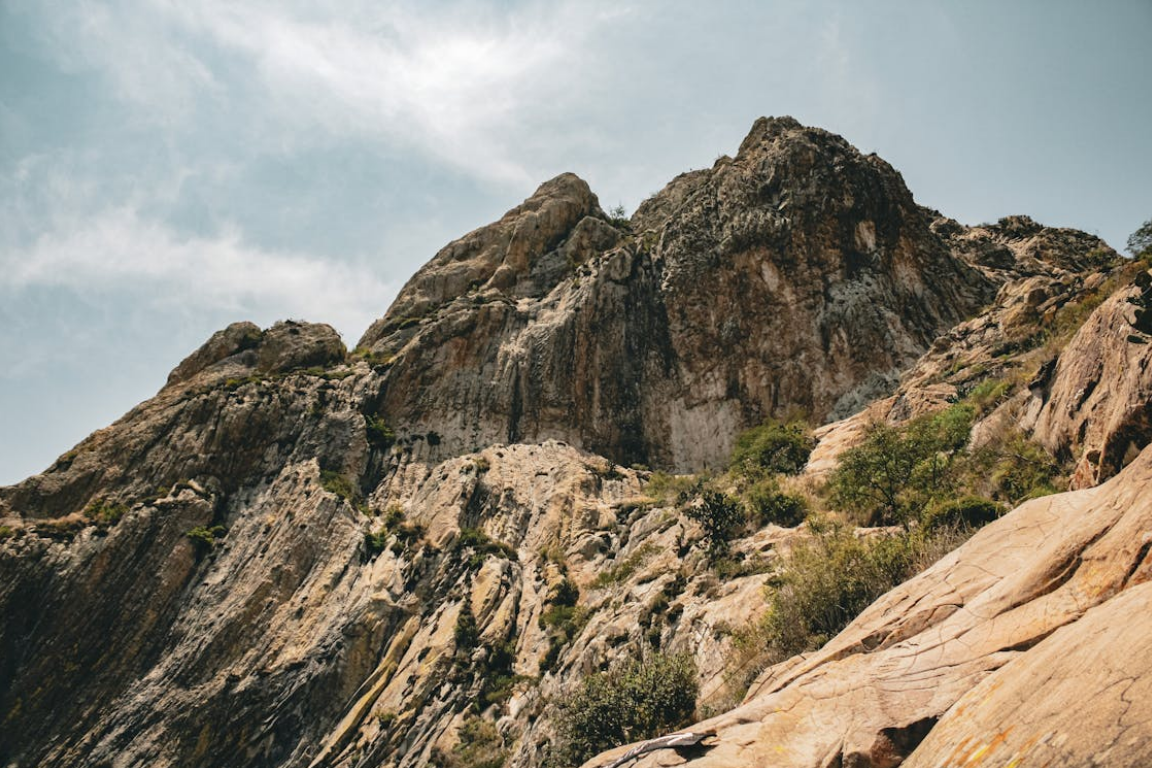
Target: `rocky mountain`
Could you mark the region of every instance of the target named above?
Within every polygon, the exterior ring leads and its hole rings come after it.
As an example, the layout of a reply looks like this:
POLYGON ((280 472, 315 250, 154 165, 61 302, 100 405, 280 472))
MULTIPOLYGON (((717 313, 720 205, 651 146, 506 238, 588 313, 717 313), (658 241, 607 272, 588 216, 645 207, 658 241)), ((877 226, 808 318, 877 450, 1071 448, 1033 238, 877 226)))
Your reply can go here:
MULTIPOLYGON (((1150 383, 1149 274, 1091 236, 1014 217, 970 228, 916 204, 896 170, 829 133, 783 118, 758 120, 734 157, 676 178, 627 220, 607 216, 583 180, 562 174, 498 221, 449 244, 418 272, 350 353, 330 326, 294 322, 229 325, 182 362, 158 394, 62 456, 46 472, 0 491, 0 766, 559 766, 565 709, 593 673, 657 652, 691 661, 701 738, 690 749, 648 751, 639 764, 834 766, 975 765, 984 757, 1018 765, 1144 765, 1151 740, 1140 692, 1152 654, 1132 617, 1148 606, 1150 383), (766 663, 747 640, 769 610, 764 587, 820 526, 749 525, 730 538, 722 568, 696 503, 657 486, 693 487, 666 474, 724 468, 739 433, 768 419, 804 415, 817 426, 815 450, 796 487, 815 488, 876 422, 900 424, 960 401, 974 404, 973 448, 1011 432, 1041 445, 1072 469, 1074 492, 1028 501, 877 602, 819 650, 766 663), (1069 701, 1093 702, 1088 718, 1069 701)), ((608 766, 626 746, 588 763, 608 766)))
POLYGON ((916 205, 898 173, 876 156, 862 156, 840 137, 783 118, 757 121, 734 159, 722 157, 712 169, 681 176, 641 206, 630 222, 609 222, 585 183, 570 174, 552 180, 498 222, 450 244, 408 282, 387 314, 369 329, 358 346, 385 369, 377 411, 406 439, 435 433, 436 446, 423 445, 417 456, 433 461, 495 443, 560 439, 623 463, 692 471, 724 462, 737 432, 771 417, 802 410, 815 420, 849 414, 892 385, 939 334, 993 298, 997 281, 956 256, 931 230, 932 219, 916 205))

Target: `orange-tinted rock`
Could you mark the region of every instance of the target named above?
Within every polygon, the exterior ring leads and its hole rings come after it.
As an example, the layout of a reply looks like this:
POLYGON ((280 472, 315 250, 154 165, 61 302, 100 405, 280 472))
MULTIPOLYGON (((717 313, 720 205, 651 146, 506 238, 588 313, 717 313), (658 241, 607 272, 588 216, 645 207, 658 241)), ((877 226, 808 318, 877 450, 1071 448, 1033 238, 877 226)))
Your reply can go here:
POLYGON ((1036 438, 1056 455, 1077 459, 1074 479, 1075 487, 1088 487, 1112 476, 1133 459, 1152 439, 1152 343, 1152 334, 1138 328, 1152 304, 1152 290, 1135 284, 1115 294, 1095 310, 1061 354, 1054 370, 1048 394, 1033 429, 1036 438))
MULTIPOLYGON (((1152 649, 1143 620, 1152 606, 1150 543, 1152 523, 1152 450, 1147 450, 1129 468, 1100 487, 1030 501, 980 531, 971 540, 920 575, 882 597, 820 651, 767 671, 739 708, 691 727, 716 730, 715 745, 700 757, 683 761, 668 753, 643 757, 636 766, 677 764, 734 768, 766 765, 801 768, 896 765, 905 756, 909 766, 976 766, 980 756, 992 757, 991 765, 1009 765, 1015 755, 1026 755, 1018 765, 1080 766, 1104 759, 1110 766, 1146 765, 1152 733, 1145 679, 1152 677, 1152 649)), ((604 765, 625 747, 589 761, 588 766, 604 765)))

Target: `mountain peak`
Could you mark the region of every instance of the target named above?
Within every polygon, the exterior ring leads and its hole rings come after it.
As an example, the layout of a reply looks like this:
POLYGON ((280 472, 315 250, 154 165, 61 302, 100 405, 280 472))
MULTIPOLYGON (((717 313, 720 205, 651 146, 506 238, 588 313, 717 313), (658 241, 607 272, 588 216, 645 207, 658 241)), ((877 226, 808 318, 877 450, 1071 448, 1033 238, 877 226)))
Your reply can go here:
POLYGON ((786 133, 805 129, 804 125, 791 116, 761 116, 755 120, 741 145, 741 152, 748 143, 777 138, 786 133))
POLYGON ((448 245, 413 277, 384 317, 368 330, 360 345, 376 359, 393 361, 382 386, 379 413, 403 435, 438 434, 436 445, 419 447, 434 459, 494 443, 560 439, 619 461, 689 471, 723 462, 738 431, 797 408, 819 420, 848 414, 885 389, 945 330, 991 298, 995 284, 949 251, 914 202, 898 173, 878 159, 863 156, 841 137, 783 117, 758 119, 735 160, 680 176, 640 207, 628 225, 608 221, 587 184, 573 174, 560 174, 498 220, 448 245))
MULTIPOLYGON (((1017 217, 970 228, 916 205, 896 170, 831 133, 784 118, 759 119, 736 156, 676 178, 626 222, 607 218, 586 182, 567 172, 547 181, 503 217, 448 244, 414 276, 350 357, 332 327, 296 322, 231 324, 183 361, 157 395, 64 454, 46 472, 0 492, 0 765, 305 768, 577 765, 566 707, 592 689, 588 672, 675 652, 677 683, 628 671, 622 676, 721 714, 689 731, 708 742, 687 758, 694 765, 934 765, 1019 718, 1021 699, 1037 700, 1021 727, 994 736, 1004 756, 1043 747, 1034 734, 1059 733, 1064 764, 1084 765, 1107 747, 1112 765, 1149 765, 1147 727, 1152 699, 1127 684, 1152 678, 1152 645, 1136 616, 1152 601, 1146 532, 1152 525, 1152 450, 1149 443, 1152 279, 1139 262, 1116 269, 1096 238, 1017 217), (738 632, 767 640, 776 608, 805 601, 788 556, 803 541, 820 587, 858 588, 835 580, 844 551, 895 576, 997 509, 991 500, 934 498, 902 528, 852 535, 853 508, 810 494, 826 472, 880 419, 899 443, 920 438, 900 424, 954 402, 972 452, 891 448, 899 463, 933 469, 974 490, 1025 497, 1057 480, 1040 445, 1077 464, 1077 487, 1119 475, 1093 492, 1027 502, 919 577, 883 597, 823 648, 790 659, 751 682, 756 669, 837 632, 812 610, 782 614, 798 635, 750 657, 738 632), (728 466, 738 434, 773 417, 826 422, 872 402, 851 418, 821 427, 802 477, 784 479, 742 460, 726 475, 661 482, 646 467, 683 472, 728 466), (781 528, 812 501, 846 524, 781 528), (1080 727, 1067 696, 1093 703, 1094 727, 1080 727), (1127 651, 1097 676, 1094 665, 1117 646, 1127 651), (762 600, 770 569, 783 587, 762 600)), ((586 763, 659 762, 660 738, 586 763)), ((925 496, 929 488, 885 485, 885 499, 925 496)), ((616 745, 621 731, 587 749, 616 745)))
POLYGON ((504 295, 533 294, 550 289, 556 278, 554 270, 542 272, 537 268, 540 258, 570 238, 577 229, 598 246, 607 247, 615 242, 615 231, 604 221, 606 217, 589 185, 575 173, 562 173, 540 185, 532 195, 491 224, 479 228, 448 244, 409 280, 385 315, 366 331, 358 346, 375 350, 396 331, 408 327, 455 300, 472 294, 483 295, 493 292, 504 295))

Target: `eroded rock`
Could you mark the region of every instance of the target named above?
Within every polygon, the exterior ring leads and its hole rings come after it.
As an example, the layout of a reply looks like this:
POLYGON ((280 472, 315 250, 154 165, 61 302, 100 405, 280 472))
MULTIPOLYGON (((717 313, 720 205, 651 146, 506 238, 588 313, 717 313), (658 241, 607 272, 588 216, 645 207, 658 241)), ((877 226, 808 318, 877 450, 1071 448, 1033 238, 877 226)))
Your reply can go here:
POLYGON ((692 471, 724 461, 736 433, 771 416, 804 410, 817 420, 853 412, 887 390, 940 333, 992 298, 997 281, 952 255, 892 168, 875 156, 862 156, 841 138, 786 118, 758 120, 735 158, 678 178, 640 207, 630 228, 612 229, 581 181, 561 176, 499 221, 452 244, 409 282, 385 317, 368 331, 359 346, 389 364, 379 408, 403 433, 437 432, 441 442, 427 455, 436 460, 498 442, 561 439, 619 461, 692 471))
MULTIPOLYGON (((1137 461, 1103 486, 1030 501, 980 531, 962 547, 876 602, 819 652, 767 671, 739 708, 691 728, 716 731, 714 746, 701 756, 676 763, 695 766, 761 766, 895 765, 910 754, 906 766, 976 765, 992 751, 997 764, 1042 765, 1083 766, 1104 753, 1110 765, 1141 766, 1148 756, 1147 720, 1136 689, 1151 671, 1152 653, 1133 625, 1152 605, 1152 590, 1147 589, 1149 536, 1152 529, 1152 451, 1146 450, 1137 461), (1074 712, 1085 701, 1100 705, 1092 712, 1074 712)), ((588 766, 604 765, 627 749, 623 747, 589 761, 588 766)), ((657 754, 640 759, 638 766, 666 765, 657 754)))

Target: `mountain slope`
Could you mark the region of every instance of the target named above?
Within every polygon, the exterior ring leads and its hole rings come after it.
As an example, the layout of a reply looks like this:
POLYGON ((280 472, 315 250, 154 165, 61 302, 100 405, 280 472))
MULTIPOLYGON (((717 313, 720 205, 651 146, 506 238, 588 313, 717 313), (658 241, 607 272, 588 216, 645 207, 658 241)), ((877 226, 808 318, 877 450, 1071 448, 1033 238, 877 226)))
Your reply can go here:
MULTIPOLYGON (((608 218, 585 183, 570 173, 551 180, 507 216, 447 246, 414 277, 350 355, 329 326, 285 321, 265 330, 240 322, 220 331, 177 367, 160 393, 64 454, 47 472, 0 491, 0 759, 2 765, 303 766, 450 765, 468 723, 491 722, 510 766, 540 766, 553 751, 557 710, 587 674, 653 649, 688 655, 697 669, 702 706, 726 708, 741 690, 736 632, 764 614, 763 587, 780 554, 807 532, 768 526, 731 543, 740 568, 719 577, 700 526, 673 500, 644 497, 652 473, 631 463, 684 471, 722 464, 740 429, 801 410, 820 423, 868 405, 866 415, 897 420, 963 395, 980 378, 1036 364, 1048 373, 998 402, 982 428, 1031 412, 1033 432, 1069 455, 1108 467, 1083 482, 1121 475, 1103 488, 1029 503, 917 580, 895 590, 822 651, 773 668, 735 712, 717 718, 719 745, 701 759, 760 760, 786 723, 769 718, 771 708, 822 680, 917 689, 921 671, 940 683, 934 696, 826 698, 853 705, 826 734, 791 729, 797 765, 895 765, 863 756, 880 735, 909 748, 973 686, 1061 626, 1111 612, 1107 599, 1141 600, 1144 458, 1126 467, 1146 443, 1147 372, 1142 278, 1093 237, 1016 218, 968 229, 916 204, 896 171, 832 134, 780 118, 758 120, 736 156, 677 178, 625 222, 608 218), (1008 643, 939 669, 905 644, 936 632, 954 656, 964 635, 1008 643), (1026 357, 1048 348, 1040 332, 1079 305, 1087 320, 1055 361, 1026 357), (1054 608, 1033 623, 1003 630, 1001 617, 1034 604, 1054 608), (1011 574, 1014 552, 1033 569, 999 585, 980 569, 1011 574), (1119 292, 1093 310, 1087 298, 1106 287, 1119 292), (956 595, 988 611, 954 611, 956 595), (1079 594, 1095 573, 1106 590, 1079 594)), ((826 426, 812 466, 829 465, 865 417, 826 426)))
MULTIPOLYGON (((1152 757, 1149 698, 1140 696, 1152 671, 1152 645, 1138 626, 1152 603, 1152 564, 1148 532, 1152 527, 1152 450, 1147 450, 1129 468, 1101 487, 1033 500, 985 528, 930 569, 884 596, 820 651, 769 669, 735 710, 690 728, 717 733, 705 755, 686 762, 694 766, 894 766, 910 755, 906 766, 1028 765, 1079 766, 1094 764, 1105 753, 1109 765, 1145 765, 1152 757)), ((640 767, 666 764, 659 753, 634 763, 640 767)), ((588 766, 607 764, 610 754, 588 762, 588 766)))
POLYGON ((889 387, 938 335, 992 298, 997 282, 950 253, 893 169, 875 156, 862 156, 840 137, 781 118, 758 120, 734 159, 723 158, 711 169, 681 177, 641 206, 631 222, 610 226, 584 182, 570 175, 556 178, 499 221, 447 246, 407 284, 386 316, 368 331, 358 346, 385 364, 379 411, 401 435, 417 438, 434 431, 438 442, 416 454, 434 460, 495 443, 563 439, 621 462, 692 471, 724 461, 736 433, 770 416, 803 410, 816 420, 852 412, 889 387))

